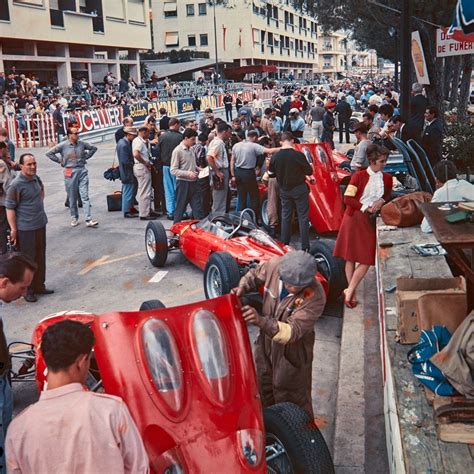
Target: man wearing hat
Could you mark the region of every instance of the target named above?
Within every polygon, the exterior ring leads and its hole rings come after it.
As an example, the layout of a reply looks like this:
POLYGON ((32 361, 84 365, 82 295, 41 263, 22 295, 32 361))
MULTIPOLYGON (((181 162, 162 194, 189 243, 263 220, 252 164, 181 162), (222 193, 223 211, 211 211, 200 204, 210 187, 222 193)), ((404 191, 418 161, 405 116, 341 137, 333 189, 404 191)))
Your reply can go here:
POLYGON ((120 178, 122 185, 122 210, 125 218, 131 218, 138 217, 135 211, 131 211, 137 188, 137 183, 133 171, 134 161, 132 149, 132 141, 138 136, 138 132, 136 128, 131 126, 126 126, 123 128, 124 136, 117 143, 117 156, 119 164, 120 178))
POLYGON ((315 337, 314 328, 315 321, 322 315, 326 300, 325 294, 322 286, 315 276, 317 272, 317 261, 309 254, 302 251, 292 251, 281 257, 275 257, 250 270, 240 281, 238 286, 231 291, 240 297, 264 285, 262 311, 260 315, 253 307, 246 305, 242 307, 242 315, 246 322, 260 328, 260 333, 256 342, 254 354, 262 403, 264 407, 283 402, 292 402, 304 409, 313 417, 311 390, 313 350, 315 337))

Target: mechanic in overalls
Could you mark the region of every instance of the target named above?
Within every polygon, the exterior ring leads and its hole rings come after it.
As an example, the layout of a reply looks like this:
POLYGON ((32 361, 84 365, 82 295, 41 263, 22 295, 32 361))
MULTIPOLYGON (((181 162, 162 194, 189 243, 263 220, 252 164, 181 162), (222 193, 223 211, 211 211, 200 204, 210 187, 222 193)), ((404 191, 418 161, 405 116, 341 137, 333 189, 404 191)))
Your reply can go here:
POLYGON ((313 349, 315 337, 314 328, 315 321, 321 316, 326 302, 325 294, 322 286, 315 276, 317 272, 317 262, 311 255, 303 251, 292 251, 281 257, 275 257, 251 270, 241 279, 238 286, 231 291, 240 297, 264 285, 262 315, 256 309, 247 305, 241 309, 245 321, 260 328, 260 333, 256 342, 254 354, 262 403, 264 407, 283 402, 292 402, 304 409, 313 417, 312 400, 311 394, 313 349))

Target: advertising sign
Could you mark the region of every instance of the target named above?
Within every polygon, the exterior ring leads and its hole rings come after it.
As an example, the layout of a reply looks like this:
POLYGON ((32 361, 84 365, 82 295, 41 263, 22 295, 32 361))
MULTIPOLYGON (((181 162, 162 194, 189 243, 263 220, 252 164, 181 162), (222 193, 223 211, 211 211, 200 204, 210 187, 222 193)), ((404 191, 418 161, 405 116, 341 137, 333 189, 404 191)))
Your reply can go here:
POLYGON ((74 112, 79 130, 79 132, 87 132, 105 129, 111 127, 120 126, 122 121, 122 107, 108 107, 106 108, 102 108, 86 110, 79 110, 74 112))
POLYGON ((412 57, 415 68, 417 78, 417 82, 423 85, 428 85, 430 84, 426 62, 424 54, 423 47, 420 36, 419 31, 413 31, 412 34, 412 42, 411 47, 412 57))
POLYGON ((442 57, 471 54, 474 54, 474 40, 473 35, 465 35, 458 31, 453 36, 449 34, 447 28, 437 29, 436 53, 437 57, 442 57))

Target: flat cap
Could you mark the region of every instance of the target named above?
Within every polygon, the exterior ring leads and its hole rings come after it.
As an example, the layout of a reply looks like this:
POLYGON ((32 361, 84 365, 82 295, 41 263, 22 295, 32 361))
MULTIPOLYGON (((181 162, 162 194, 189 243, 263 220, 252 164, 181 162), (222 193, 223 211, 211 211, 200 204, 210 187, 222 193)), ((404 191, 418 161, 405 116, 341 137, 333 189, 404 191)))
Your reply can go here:
POLYGON ((306 252, 300 250, 298 251, 292 251, 283 256, 280 262, 280 277, 282 281, 290 285, 300 287, 305 287, 311 285, 314 281, 317 270, 317 261, 312 255, 306 252))
POLYGON ((289 114, 298 113, 300 112, 298 108, 292 108, 289 112, 289 114))

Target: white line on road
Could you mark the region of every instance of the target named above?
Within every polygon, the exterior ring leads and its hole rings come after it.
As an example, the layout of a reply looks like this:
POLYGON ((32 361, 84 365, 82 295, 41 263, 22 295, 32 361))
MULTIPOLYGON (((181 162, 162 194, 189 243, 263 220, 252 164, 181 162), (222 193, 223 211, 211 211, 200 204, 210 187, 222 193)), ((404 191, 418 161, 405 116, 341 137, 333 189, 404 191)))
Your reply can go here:
POLYGON ((150 283, 157 283, 161 281, 166 275, 169 272, 167 271, 159 271, 147 282, 150 283))

